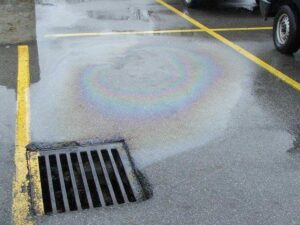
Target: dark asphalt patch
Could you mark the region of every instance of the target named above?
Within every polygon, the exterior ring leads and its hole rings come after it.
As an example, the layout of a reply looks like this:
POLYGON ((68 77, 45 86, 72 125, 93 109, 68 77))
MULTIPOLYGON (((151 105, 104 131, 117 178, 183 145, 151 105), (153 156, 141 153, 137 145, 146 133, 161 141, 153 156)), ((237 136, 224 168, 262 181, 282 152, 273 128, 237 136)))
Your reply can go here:
MULTIPOLYGON (((7 45, 0 45, 0 63, 1 67, 0 74, 0 86, 4 86, 8 88, 9 89, 16 89, 16 85, 17 63, 17 45, 5 44, 7 45)), ((40 79, 39 63, 38 58, 38 54, 37 45, 36 41, 32 41, 32 42, 25 43, 29 46, 30 62, 30 81, 31 83, 35 83, 39 81, 40 79)))

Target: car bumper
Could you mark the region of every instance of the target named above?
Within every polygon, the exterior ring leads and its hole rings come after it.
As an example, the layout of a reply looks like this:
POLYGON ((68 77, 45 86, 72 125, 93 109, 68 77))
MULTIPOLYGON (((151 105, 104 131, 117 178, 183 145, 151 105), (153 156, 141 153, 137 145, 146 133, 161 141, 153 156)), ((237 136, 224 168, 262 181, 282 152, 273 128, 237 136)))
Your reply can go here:
POLYGON ((272 3, 268 0, 260 0, 260 9, 261 13, 265 19, 266 18, 267 18, 270 12, 271 4, 272 3))

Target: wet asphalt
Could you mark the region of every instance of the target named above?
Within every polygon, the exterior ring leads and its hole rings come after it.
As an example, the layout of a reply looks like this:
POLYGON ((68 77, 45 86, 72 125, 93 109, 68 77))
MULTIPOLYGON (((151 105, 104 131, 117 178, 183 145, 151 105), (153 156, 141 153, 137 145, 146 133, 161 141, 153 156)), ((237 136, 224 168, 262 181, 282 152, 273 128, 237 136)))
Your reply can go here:
POLYGON ((15 131, 14 127, 16 106, 15 101, 15 92, 13 88, 15 84, 16 79, 15 79, 17 67, 9 66, 10 63, 16 65, 16 47, 9 48, 6 46, 1 46, 0 65, 1 65, 0 80, 0 88, 1 104, 0 108, 1 112, 0 119, 0 142, 1 146, 0 161, 0 195, 1 203, 0 210, 1 220, 1 224, 10 224, 10 208, 6 206, 11 205, 12 198, 11 193, 11 178, 13 175, 13 168, 14 136, 15 131))
MULTIPOLYGON (((300 122, 300 93, 225 45, 204 33, 187 33, 144 35, 122 35, 49 38, 44 35, 68 33, 163 30, 174 29, 196 29, 192 25, 153 0, 93 1, 40 1, 36 5, 37 46, 31 42, 31 55, 32 83, 30 88, 31 112, 31 139, 35 142, 56 142, 99 138, 103 141, 122 137, 126 140, 135 163, 150 183, 153 193, 152 198, 142 203, 35 218, 38 224, 103 224, 112 225, 124 224, 151 225, 156 224, 235 225, 299 225, 300 187, 300 122)), ((0 121, 0 197, 5 203, 0 206, 0 224, 9 224, 10 210, 2 205, 9 205, 12 197, 6 192, 10 189, 13 170, 13 153, 14 147, 16 50, 15 46, 0 46, 3 53, 0 81, 1 112, 0 121)), ((179 0, 173 0, 167 2, 211 28, 271 26, 273 20, 263 21, 253 1, 216 2, 197 10, 186 9, 179 0)), ((255 31, 228 31, 221 34, 290 76, 300 82, 300 51, 293 56, 281 55, 273 48, 271 30, 255 31)))
MULTIPOLYGON (((17 45, 5 44, 7 45, 0 45, 0 96, 0 162, 0 197, 1 201, 0 208, 0 224, 6 225, 11 224, 11 215, 12 193, 12 179, 14 175, 14 167, 15 133, 16 107, 16 90, 17 78, 16 80, 17 72, 17 45)), ((39 80, 39 76, 38 55, 36 42, 28 42, 27 44, 30 50, 30 60, 31 82, 34 83, 39 80)))

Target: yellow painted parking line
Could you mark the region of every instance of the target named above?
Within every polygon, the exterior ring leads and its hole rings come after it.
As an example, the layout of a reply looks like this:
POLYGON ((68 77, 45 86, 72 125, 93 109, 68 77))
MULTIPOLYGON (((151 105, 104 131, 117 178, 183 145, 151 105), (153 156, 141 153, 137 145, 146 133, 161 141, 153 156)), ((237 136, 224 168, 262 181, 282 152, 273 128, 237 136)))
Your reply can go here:
POLYGON ((14 225, 30 225, 34 224, 30 216, 30 199, 28 193, 29 182, 27 178, 28 172, 26 156, 26 146, 29 142, 30 138, 29 129, 29 85, 30 81, 29 68, 29 51, 28 46, 24 45, 20 45, 18 48, 18 60, 17 95, 17 101, 16 124, 15 157, 14 155, 15 165, 15 175, 13 179, 13 192, 12 217, 14 225))
POLYGON ((270 27, 239 27, 241 28, 236 27, 238 28, 214 28, 210 30, 217 32, 221 32, 225 31, 223 32, 234 31, 254 31, 267 30, 271 30, 274 28, 270 27))
POLYGON ((55 37, 71 37, 90 36, 101 36, 120 35, 136 35, 153 34, 157 34, 176 33, 181 33, 198 32, 202 32, 202 30, 198 29, 188 29, 184 30, 180 29, 175 29, 177 30, 160 30, 142 31, 129 31, 111 32, 99 32, 81 33, 76 33, 58 34, 51 34, 45 35, 46 38, 55 37))
MULTIPOLYGON (((53 38, 74 37, 95 36, 103 36, 124 35, 138 35, 155 34, 159 34, 180 33, 186 33, 201 32, 205 32, 204 30, 200 29, 179 29, 171 30, 173 29, 169 30, 160 30, 140 31, 131 31, 101 32, 75 33, 55 34, 48 34, 44 36, 47 38, 53 38)), ((228 31, 249 31, 268 30, 272 30, 272 27, 239 27, 235 28, 215 28, 211 30, 216 31, 225 32, 228 31)))
POLYGON ((162 0, 156 0, 156 1, 170 10, 181 17, 188 21, 192 24, 201 29, 210 35, 226 45, 230 47, 241 54, 242 55, 258 65, 263 68, 269 72, 273 75, 289 85, 299 91, 300 91, 300 83, 285 74, 259 58, 243 48, 224 37, 212 29, 209 28, 198 21, 187 15, 183 13, 174 7, 162 0))
POLYGON ((42 193, 40 177, 40 172, 38 162, 39 153, 37 152, 31 152, 30 155, 28 154, 29 165, 28 166, 30 172, 32 185, 32 189, 31 191, 33 194, 31 201, 33 204, 33 208, 36 215, 44 215, 44 206, 42 198, 42 193))

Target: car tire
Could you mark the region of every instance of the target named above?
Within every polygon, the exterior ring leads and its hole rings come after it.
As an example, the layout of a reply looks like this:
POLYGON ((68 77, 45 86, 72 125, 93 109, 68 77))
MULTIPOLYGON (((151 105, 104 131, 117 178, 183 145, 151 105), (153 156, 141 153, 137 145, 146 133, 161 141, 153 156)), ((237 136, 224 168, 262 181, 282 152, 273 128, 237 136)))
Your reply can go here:
POLYGON ((186 7, 187 6, 189 8, 194 8, 198 6, 200 0, 183 0, 183 1, 186 7))
POLYGON ((287 54, 292 54, 298 50, 299 49, 300 31, 300 20, 298 12, 288 5, 284 5, 279 8, 279 9, 275 17, 273 25, 273 38, 276 49, 282 53, 287 54))

